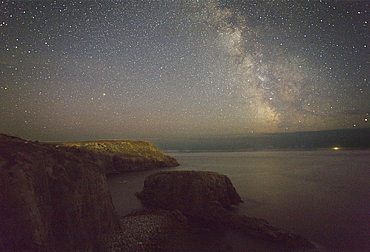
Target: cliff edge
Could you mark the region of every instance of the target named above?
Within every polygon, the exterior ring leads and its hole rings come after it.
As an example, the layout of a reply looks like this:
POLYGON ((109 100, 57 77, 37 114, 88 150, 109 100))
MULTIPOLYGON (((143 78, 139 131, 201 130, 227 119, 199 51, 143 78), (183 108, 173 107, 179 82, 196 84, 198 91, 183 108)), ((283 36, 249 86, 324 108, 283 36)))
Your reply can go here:
POLYGON ((143 141, 132 141, 126 140, 124 141, 106 140, 104 141, 97 141, 75 142, 68 143, 46 144, 53 146, 58 149, 62 149, 63 151, 71 153, 76 156, 85 158, 98 165, 107 174, 121 173, 122 172, 143 170, 167 167, 179 166, 179 164, 175 158, 165 154, 152 143, 143 141))
POLYGON ((151 143, 138 141, 109 141, 66 143, 55 144, 34 142, 15 137, 0 134, 0 251, 100 251, 104 246, 104 238, 107 234, 121 231, 120 221, 113 205, 106 179, 106 174, 179 165, 175 159, 165 154, 151 143))

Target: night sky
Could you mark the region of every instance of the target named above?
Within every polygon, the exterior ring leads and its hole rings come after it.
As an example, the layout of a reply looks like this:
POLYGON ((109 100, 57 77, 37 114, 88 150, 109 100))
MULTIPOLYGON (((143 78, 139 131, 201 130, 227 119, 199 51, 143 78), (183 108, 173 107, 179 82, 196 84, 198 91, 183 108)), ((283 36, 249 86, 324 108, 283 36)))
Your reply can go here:
POLYGON ((106 139, 127 139, 155 141, 163 138, 174 140, 202 137, 252 135, 260 133, 272 133, 370 127, 370 4, 366 1, 201 1, 190 0, 176 1, 113 1, 1 1, 0 22, 0 132, 39 141, 72 141, 106 139))

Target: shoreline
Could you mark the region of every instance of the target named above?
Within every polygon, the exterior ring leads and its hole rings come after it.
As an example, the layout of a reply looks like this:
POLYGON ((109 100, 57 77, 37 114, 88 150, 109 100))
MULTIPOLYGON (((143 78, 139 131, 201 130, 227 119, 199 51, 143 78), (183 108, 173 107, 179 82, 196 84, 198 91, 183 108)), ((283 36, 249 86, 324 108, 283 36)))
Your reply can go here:
POLYGON ((276 252, 291 251, 325 251, 320 249, 311 249, 293 248, 289 249, 279 244, 243 234, 231 229, 209 223, 201 223, 187 218, 179 211, 173 211, 157 209, 142 209, 123 216, 120 220, 122 231, 105 236, 106 245, 106 251, 129 251, 146 252, 151 251, 164 252, 168 251, 175 252, 185 251, 200 252, 211 252, 215 251, 222 252, 238 251, 242 252, 255 252, 272 251, 276 252))

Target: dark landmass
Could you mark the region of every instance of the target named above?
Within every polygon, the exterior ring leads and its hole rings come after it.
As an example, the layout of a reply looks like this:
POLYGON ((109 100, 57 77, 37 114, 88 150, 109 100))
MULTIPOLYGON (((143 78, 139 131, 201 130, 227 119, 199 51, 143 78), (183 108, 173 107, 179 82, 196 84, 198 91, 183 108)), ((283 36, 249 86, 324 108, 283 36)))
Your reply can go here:
POLYGON ((145 142, 123 141, 108 141, 50 144, 27 141, 23 139, 0 134, 0 251, 101 251, 103 244, 103 237, 107 234, 121 230, 119 218, 113 205, 105 174, 157 168, 178 165, 175 159, 165 154, 151 143, 145 142))
POLYGON ((120 231, 119 220, 113 205, 109 189, 107 184, 105 171, 98 165, 91 161, 77 156, 70 152, 58 149, 50 145, 44 145, 0 134, 0 251, 88 251, 100 249, 103 234, 120 231))
POLYGON ((97 141, 75 142, 68 143, 46 144, 70 153, 77 157, 81 157, 89 160, 99 166, 108 174, 120 173, 125 172, 160 168, 177 166, 180 164, 172 157, 165 154, 152 143, 151 142, 122 140, 120 141, 107 140, 105 141, 97 141))
POLYGON ((286 149, 289 148, 332 148, 336 147, 344 149, 370 149, 370 128, 360 128, 358 129, 352 129, 334 130, 298 132, 293 133, 275 134, 267 134, 260 139, 268 144, 274 148, 286 149))
POLYGON ((243 202, 230 181, 226 176, 215 172, 195 171, 170 171, 168 172, 159 172, 149 176, 145 180, 143 190, 136 194, 144 206, 156 209, 163 209, 171 211, 179 211, 191 221, 211 226, 217 226, 222 229, 229 228, 250 236, 270 242, 278 244, 286 250, 305 249, 316 249, 312 243, 300 236, 270 225, 266 220, 248 217, 243 215, 239 215, 229 211, 232 206, 243 202))
POLYGON ((312 131, 284 133, 259 134, 244 136, 236 136, 232 135, 228 136, 203 137, 190 139, 181 139, 181 142, 167 141, 156 142, 156 144, 159 148, 167 150, 190 151, 248 151, 272 149, 288 149, 292 150, 307 149, 332 148, 337 147, 343 149, 370 149, 370 128, 360 128, 356 129, 327 130, 321 131, 312 131))

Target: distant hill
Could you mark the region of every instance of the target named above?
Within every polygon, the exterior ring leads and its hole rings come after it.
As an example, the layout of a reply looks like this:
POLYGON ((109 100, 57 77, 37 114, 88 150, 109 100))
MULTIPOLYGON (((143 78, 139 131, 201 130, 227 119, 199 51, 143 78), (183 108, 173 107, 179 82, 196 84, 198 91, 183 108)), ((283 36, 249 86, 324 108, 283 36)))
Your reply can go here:
POLYGON ((261 138, 264 142, 268 142, 275 148, 330 148, 337 147, 341 148, 360 149, 366 149, 370 148, 370 128, 360 128, 358 129, 352 129, 330 130, 320 131, 298 132, 291 133, 271 134, 267 134, 261 138))
POLYGON ((167 150, 194 151, 208 150, 209 151, 248 151, 270 149, 299 149, 332 148, 336 147, 344 149, 370 149, 370 128, 359 128, 357 129, 345 129, 335 130, 313 131, 286 133, 257 134, 253 136, 231 136, 207 137, 199 139, 194 138, 190 139, 181 139, 181 142, 173 142, 167 141, 157 142, 156 144, 159 148, 167 150))

